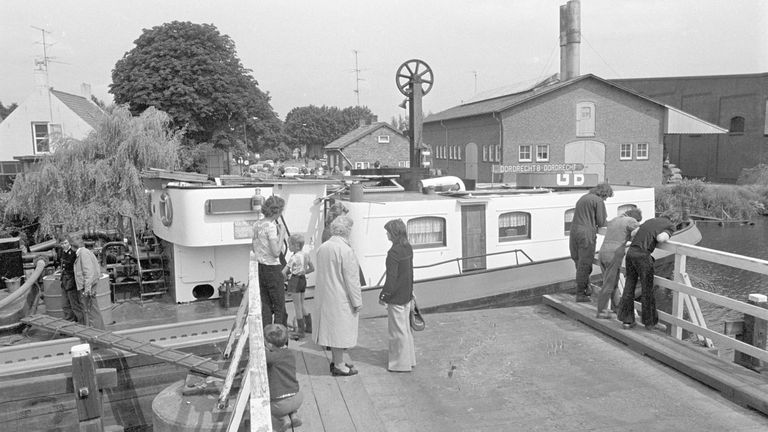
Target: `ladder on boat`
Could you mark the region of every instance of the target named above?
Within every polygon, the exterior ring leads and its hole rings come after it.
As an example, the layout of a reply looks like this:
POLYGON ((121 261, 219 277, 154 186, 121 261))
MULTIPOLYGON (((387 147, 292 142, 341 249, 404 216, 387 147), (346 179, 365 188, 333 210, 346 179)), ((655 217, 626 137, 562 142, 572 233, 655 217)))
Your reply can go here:
POLYGON ((202 374, 224 379, 227 371, 221 370, 218 363, 210 359, 197 356, 193 354, 160 346, 150 342, 136 340, 126 336, 117 335, 111 332, 89 327, 70 321, 41 314, 37 314, 21 319, 24 324, 36 326, 51 331, 79 338, 85 341, 110 348, 115 348, 137 354, 149 356, 193 370, 202 374))

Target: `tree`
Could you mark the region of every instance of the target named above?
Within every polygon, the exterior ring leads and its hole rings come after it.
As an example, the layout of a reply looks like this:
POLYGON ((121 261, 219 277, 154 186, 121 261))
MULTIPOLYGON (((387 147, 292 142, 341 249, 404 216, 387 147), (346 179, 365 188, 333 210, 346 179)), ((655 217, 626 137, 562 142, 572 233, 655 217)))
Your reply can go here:
POLYGON ((360 119, 369 120, 374 116, 368 107, 349 107, 342 110, 336 107, 310 105, 310 106, 293 108, 286 116, 284 127, 284 131, 289 143, 292 148, 306 146, 308 157, 321 156, 323 147, 348 132, 358 127, 360 119))
POLYGON ((229 149, 239 141, 243 148, 248 147, 247 141, 257 143, 262 129, 273 131, 275 122, 279 125, 277 117, 269 103, 269 95, 261 91, 250 70, 244 68, 236 54, 234 42, 227 36, 220 34, 214 25, 175 21, 145 30, 135 42, 136 46, 117 62, 112 72, 110 90, 118 104, 127 103, 135 115, 152 106, 169 113, 175 128, 187 127, 186 137, 194 143, 211 142, 214 146, 229 149))
POLYGON ((7 107, 4 106, 0 100, 0 121, 1 121, 6 118, 12 112, 18 107, 18 103, 12 103, 7 107))
POLYGON ((70 140, 63 142, 50 157, 43 160, 40 171, 19 175, 14 183, 6 208, 6 212, 31 220, 37 220, 40 226, 37 235, 41 239, 54 234, 56 224, 62 224, 65 231, 89 228, 109 228, 117 226, 120 214, 134 216, 140 227, 149 223, 149 210, 143 184, 139 175, 141 171, 150 168, 175 169, 177 164, 177 152, 182 132, 170 130, 170 116, 153 108, 146 109, 139 117, 133 117, 126 107, 116 107, 105 115, 91 134, 82 141, 70 140))

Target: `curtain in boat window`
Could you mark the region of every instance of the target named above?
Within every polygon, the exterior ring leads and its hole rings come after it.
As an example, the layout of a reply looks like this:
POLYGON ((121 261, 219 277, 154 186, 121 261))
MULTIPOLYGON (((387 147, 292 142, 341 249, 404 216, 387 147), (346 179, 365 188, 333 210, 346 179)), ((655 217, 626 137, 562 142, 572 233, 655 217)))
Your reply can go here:
POLYGON ((510 212, 499 215, 499 242, 510 241, 514 241, 526 239, 530 239, 530 214, 523 212, 510 212))
POLYGON ((570 209, 565 212, 564 217, 564 234, 565 236, 569 236, 572 224, 575 209, 570 209))
POLYGON ((407 226, 408 239, 413 248, 423 248, 445 246, 445 219, 438 217, 420 217, 408 221, 407 226))

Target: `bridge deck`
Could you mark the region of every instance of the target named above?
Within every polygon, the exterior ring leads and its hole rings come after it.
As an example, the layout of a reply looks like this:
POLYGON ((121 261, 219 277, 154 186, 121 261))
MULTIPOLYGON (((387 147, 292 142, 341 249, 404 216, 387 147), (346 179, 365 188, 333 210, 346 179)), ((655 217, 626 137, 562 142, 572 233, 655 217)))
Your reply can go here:
MULTIPOLYGON (((385 318, 361 320, 359 346, 351 351, 351 357, 361 374, 353 378, 333 378, 328 375, 327 362, 321 361, 324 354, 308 342, 298 344, 308 369, 299 373, 305 390, 311 385, 313 394, 300 412, 313 426, 304 430, 321 430, 317 425, 322 424, 325 430, 357 431, 380 430, 360 423, 368 416, 375 416, 388 431, 597 430, 696 431, 762 431, 768 429, 768 417, 732 402, 716 391, 648 357, 627 349, 623 344, 588 327, 545 305, 426 315, 427 330, 416 334, 417 368, 410 374, 386 372, 387 323, 385 318)), ((634 330, 651 345, 664 338, 643 330, 634 330)), ((754 385, 765 385, 768 380, 757 375, 754 385)))

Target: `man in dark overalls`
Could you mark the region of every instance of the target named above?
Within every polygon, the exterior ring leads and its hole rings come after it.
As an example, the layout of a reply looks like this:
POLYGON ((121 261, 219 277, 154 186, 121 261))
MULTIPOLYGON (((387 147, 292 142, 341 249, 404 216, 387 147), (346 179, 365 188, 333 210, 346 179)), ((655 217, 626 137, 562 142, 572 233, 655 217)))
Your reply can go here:
POLYGON ((63 303, 62 307, 64 316, 64 319, 84 324, 83 308, 77 288, 74 276, 74 264, 77 257, 75 250, 72 248, 67 238, 64 237, 60 239, 61 253, 61 276, 60 280, 61 286, 63 303))
POLYGON ((575 207, 569 238, 570 255, 576 266, 576 302, 589 302, 591 292, 589 288, 589 282, 596 251, 596 237, 598 229, 607 225, 607 214, 604 201, 613 195, 612 187, 606 183, 601 183, 592 189, 578 200, 575 207))

